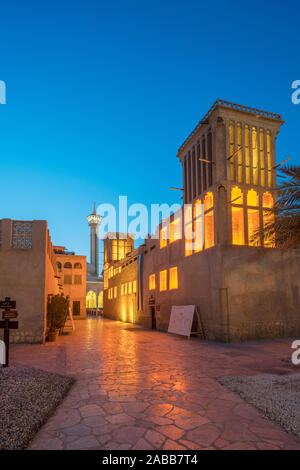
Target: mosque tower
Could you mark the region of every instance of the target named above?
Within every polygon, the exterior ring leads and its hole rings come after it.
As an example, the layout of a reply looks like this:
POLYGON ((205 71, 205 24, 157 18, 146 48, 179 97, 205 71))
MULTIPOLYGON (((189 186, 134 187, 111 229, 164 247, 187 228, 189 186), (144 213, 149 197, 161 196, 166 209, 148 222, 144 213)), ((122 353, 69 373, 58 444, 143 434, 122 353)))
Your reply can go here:
POLYGON ((89 274, 98 277, 99 275, 99 247, 98 228, 101 222, 102 217, 98 215, 97 216, 95 202, 94 207, 92 214, 87 216, 88 224, 90 227, 90 263, 88 267, 89 274))

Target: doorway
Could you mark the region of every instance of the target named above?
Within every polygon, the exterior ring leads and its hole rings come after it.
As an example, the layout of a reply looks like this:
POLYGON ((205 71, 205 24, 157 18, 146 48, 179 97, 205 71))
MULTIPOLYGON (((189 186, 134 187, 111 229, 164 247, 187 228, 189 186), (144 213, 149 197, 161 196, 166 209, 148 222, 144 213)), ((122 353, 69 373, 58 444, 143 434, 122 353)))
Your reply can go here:
POLYGON ((156 322, 155 307, 151 307, 151 312, 152 328, 154 330, 156 330, 156 322))
POLYGON ((73 301, 73 316, 80 316, 80 301, 73 301))

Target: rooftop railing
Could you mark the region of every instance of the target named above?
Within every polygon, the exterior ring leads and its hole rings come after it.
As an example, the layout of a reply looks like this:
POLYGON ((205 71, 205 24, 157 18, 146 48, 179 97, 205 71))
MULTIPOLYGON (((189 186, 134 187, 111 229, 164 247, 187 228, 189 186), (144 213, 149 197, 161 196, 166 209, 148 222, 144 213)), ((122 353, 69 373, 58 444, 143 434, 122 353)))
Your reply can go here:
POLYGON ((194 136, 202 126, 208 124, 208 119, 217 106, 225 107, 244 112, 251 113, 259 117, 263 117, 276 120, 281 120, 281 115, 274 113, 242 105, 223 100, 219 99, 215 101, 215 102, 203 118, 199 122, 187 138, 179 148, 177 155, 177 157, 194 136))

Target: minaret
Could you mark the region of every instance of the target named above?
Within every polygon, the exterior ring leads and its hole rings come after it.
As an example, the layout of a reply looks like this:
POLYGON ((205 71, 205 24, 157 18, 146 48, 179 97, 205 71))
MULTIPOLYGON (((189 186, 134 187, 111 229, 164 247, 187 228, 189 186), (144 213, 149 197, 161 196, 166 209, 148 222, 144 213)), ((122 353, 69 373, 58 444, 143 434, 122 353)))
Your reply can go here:
POLYGON ((90 263, 93 269, 93 271, 98 278, 99 275, 99 261, 98 257, 99 243, 97 229, 101 222, 102 217, 96 214, 96 207, 94 202, 94 208, 92 214, 87 216, 88 224, 90 227, 90 263))

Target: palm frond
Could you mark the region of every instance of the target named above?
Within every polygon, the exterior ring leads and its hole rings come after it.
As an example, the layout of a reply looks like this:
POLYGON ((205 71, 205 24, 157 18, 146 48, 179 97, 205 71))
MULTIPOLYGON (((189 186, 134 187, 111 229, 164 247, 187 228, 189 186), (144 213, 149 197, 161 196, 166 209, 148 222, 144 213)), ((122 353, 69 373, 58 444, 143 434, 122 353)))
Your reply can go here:
POLYGON ((265 241, 271 241, 276 240, 276 246, 285 249, 300 246, 300 166, 286 165, 279 170, 283 175, 284 179, 280 183, 277 191, 278 197, 273 208, 263 209, 266 219, 270 221, 265 223, 263 228, 256 231, 249 241, 256 244, 265 241))

